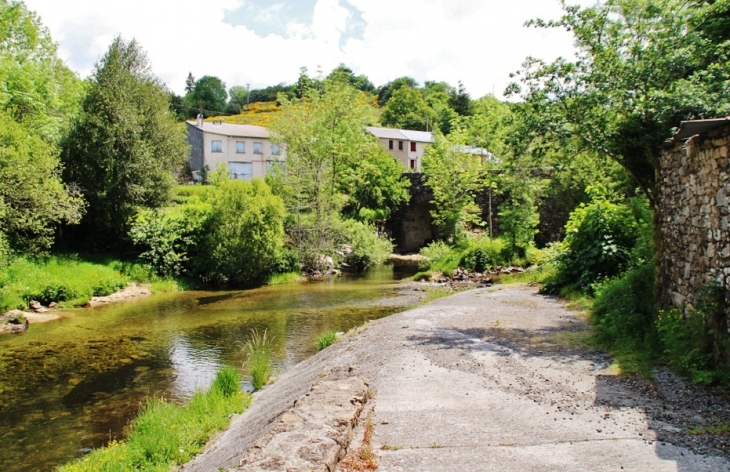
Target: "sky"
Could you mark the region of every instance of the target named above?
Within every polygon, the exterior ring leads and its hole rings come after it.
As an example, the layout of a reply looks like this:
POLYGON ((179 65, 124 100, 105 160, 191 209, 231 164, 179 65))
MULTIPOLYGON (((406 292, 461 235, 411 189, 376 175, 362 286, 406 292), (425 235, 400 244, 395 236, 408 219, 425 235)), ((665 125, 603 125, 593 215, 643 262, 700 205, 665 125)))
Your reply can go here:
MULTIPOLYGON (((474 99, 492 93, 500 97, 511 80, 509 74, 518 70, 526 57, 531 56, 547 60, 573 55, 571 34, 555 29, 547 30, 524 27, 525 21, 535 18, 558 19, 562 11, 557 0, 167 0, 24 0, 27 7, 37 13, 58 44, 60 57, 82 77, 87 77, 117 34, 128 40, 135 38, 147 52, 154 72, 174 93, 183 94, 188 72, 196 78, 209 74, 221 78, 227 87, 250 84, 252 89, 297 81, 301 67, 307 67, 310 76, 325 75, 342 62, 357 74, 365 74, 377 87, 400 76, 411 76, 421 84, 425 81, 445 81, 455 86, 460 80, 474 99)), ((592 4, 595 0, 574 0, 568 3, 592 4)))

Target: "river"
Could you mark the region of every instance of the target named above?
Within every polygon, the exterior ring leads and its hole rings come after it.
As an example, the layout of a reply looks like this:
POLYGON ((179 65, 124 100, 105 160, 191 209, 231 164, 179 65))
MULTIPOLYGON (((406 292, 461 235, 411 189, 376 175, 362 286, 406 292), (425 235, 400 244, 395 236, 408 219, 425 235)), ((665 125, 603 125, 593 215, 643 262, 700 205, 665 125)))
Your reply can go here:
MULTIPOLYGON (((221 364, 240 366, 246 361, 241 349, 252 329, 265 330, 274 338, 274 370, 284 370, 316 352, 315 341, 326 330, 346 331, 367 321, 389 315, 400 309, 387 298, 397 295, 397 280, 413 272, 408 268, 386 265, 370 271, 363 276, 349 275, 318 283, 294 283, 243 291, 189 292, 157 294, 145 299, 98 308, 67 310, 59 321, 33 325, 24 334, 0 336, 0 470, 7 472, 49 470, 113 439, 123 439, 126 426, 148 396, 160 396, 183 402, 198 389, 208 388, 221 364)), ((243 388, 251 389, 247 378, 243 388)))

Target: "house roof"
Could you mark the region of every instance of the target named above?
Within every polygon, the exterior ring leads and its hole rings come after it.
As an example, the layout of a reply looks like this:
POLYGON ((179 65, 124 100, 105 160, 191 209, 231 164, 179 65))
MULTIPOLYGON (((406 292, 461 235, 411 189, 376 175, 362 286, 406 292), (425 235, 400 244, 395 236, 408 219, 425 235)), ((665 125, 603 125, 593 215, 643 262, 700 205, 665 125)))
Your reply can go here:
POLYGON ((688 139, 695 135, 709 132, 726 125, 730 124, 730 116, 721 118, 682 121, 679 130, 672 140, 675 141, 683 141, 688 139))
POLYGON ((366 130, 371 134, 376 137, 384 139, 392 139, 432 143, 433 139, 432 133, 419 131, 406 130, 390 128, 372 127, 366 127, 366 130))
POLYGON ((260 126, 233 124, 213 122, 203 122, 201 127, 195 122, 187 121, 188 125, 202 130, 207 133, 222 135, 232 137, 263 138, 270 138, 270 133, 268 129, 260 126))

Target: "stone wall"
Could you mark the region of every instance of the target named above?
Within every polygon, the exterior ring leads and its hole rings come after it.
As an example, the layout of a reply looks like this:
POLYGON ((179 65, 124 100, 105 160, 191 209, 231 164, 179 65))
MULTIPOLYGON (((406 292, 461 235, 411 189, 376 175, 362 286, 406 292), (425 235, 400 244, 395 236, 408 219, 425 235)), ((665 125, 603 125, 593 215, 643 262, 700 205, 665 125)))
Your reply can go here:
MULTIPOLYGON (((730 143, 730 125, 711 132, 693 137, 684 143, 679 143, 665 150, 660 158, 658 219, 662 244, 660 255, 660 299, 664 307, 674 306, 683 309, 693 305, 697 293, 704 286, 717 282, 725 289, 726 307, 730 306, 727 289, 730 285, 730 212, 728 204, 730 193, 730 170, 728 158, 730 143)), ((726 308, 726 316, 730 315, 726 308)))

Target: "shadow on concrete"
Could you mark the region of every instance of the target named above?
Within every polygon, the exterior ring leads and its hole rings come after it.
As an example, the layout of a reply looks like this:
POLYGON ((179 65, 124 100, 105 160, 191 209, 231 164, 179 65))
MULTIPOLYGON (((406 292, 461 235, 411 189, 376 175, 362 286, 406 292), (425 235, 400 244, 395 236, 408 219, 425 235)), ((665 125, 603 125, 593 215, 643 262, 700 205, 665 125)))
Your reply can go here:
MULTIPOLYGON (((667 369, 658 369, 654 381, 645 379, 635 374, 622 376, 595 374, 595 405, 617 410, 625 408, 639 409, 646 416, 648 428, 657 435, 653 445, 658 458, 675 462, 679 471, 697 471, 697 461, 674 446, 686 447, 697 455, 730 457, 730 434, 690 434, 715 425, 730 425, 730 407, 727 400, 719 397, 709 390, 692 385, 667 369)), ((539 329, 511 329, 498 327, 463 329, 438 329, 411 336, 409 340, 430 349, 459 350, 464 353, 490 351, 499 356, 519 355, 524 358, 539 357, 563 364, 584 361, 591 362, 598 373, 613 362, 608 354, 589 346, 590 334, 587 323, 577 319, 563 322, 557 326, 539 329)))

